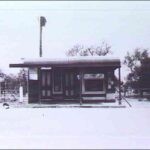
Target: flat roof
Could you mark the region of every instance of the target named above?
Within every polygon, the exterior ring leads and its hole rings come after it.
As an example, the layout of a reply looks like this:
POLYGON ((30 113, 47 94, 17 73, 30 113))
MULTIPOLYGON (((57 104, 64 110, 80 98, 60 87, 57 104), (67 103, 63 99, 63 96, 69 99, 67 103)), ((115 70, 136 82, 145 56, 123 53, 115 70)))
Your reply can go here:
POLYGON ((64 67, 81 67, 88 66, 86 67, 96 66, 103 67, 107 66, 120 67, 120 59, 108 56, 78 56, 80 57, 75 57, 57 58, 44 58, 26 59, 22 60, 22 62, 18 63, 10 64, 10 67, 43 67, 47 66, 64 67))

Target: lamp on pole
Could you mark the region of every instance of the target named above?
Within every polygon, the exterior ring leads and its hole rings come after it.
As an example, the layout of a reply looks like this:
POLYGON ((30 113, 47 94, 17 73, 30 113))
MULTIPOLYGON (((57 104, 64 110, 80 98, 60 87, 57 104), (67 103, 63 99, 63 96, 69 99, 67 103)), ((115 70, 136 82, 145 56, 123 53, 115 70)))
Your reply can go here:
POLYGON ((46 22, 47 22, 45 17, 41 16, 40 19, 40 44, 39 51, 40 49, 39 54, 39 56, 42 57, 42 27, 45 26, 46 22))

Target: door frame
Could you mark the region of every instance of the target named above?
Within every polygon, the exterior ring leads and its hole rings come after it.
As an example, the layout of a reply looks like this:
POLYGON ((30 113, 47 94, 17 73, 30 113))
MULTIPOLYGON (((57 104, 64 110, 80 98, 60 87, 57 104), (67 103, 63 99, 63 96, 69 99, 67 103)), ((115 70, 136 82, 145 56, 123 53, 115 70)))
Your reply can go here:
POLYGON ((80 82, 77 78, 77 76, 78 72, 76 70, 72 69, 65 69, 64 72, 64 77, 63 88, 64 98, 68 99, 75 98, 79 98, 80 86, 79 82, 80 82), (68 92, 67 96, 66 93, 66 92, 68 92), (66 83, 67 80, 67 85, 66 83))
POLYGON ((42 100, 51 99, 52 97, 52 69, 44 68, 45 69, 40 69, 40 97, 42 100), (43 93, 43 89, 45 92, 45 96, 43 96, 42 91, 43 93), (45 75, 44 79, 43 77, 43 72, 45 75), (43 84, 45 85, 42 85, 43 84))

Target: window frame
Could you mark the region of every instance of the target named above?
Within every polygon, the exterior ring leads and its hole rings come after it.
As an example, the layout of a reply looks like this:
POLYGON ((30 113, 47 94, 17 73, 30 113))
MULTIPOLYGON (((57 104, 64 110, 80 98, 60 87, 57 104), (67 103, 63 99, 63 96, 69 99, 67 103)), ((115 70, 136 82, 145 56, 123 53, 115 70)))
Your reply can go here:
POLYGON ((101 72, 91 73, 93 72, 88 73, 90 72, 82 72, 82 94, 105 94, 106 92, 105 79, 105 74, 101 72), (96 80, 102 80, 103 82, 103 91, 86 91, 85 88, 85 80, 93 80, 91 79, 84 79, 84 75, 87 74, 99 74, 97 73, 102 74, 104 74, 104 78, 100 79, 102 78, 96 80))

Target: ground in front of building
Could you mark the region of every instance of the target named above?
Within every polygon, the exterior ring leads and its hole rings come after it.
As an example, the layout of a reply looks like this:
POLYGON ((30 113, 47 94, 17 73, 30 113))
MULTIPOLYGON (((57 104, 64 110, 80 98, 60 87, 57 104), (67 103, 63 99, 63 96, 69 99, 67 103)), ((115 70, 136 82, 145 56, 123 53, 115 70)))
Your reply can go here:
POLYGON ((134 148, 138 149, 143 148, 150 148, 150 143, 149 145, 150 137, 150 121, 149 117, 150 113, 150 102, 146 100, 140 101, 136 99, 127 99, 133 107, 129 107, 127 103, 123 102, 126 107, 124 108, 115 108, 111 107, 105 108, 71 108, 73 107, 66 108, 34 108, 36 107, 28 108, 27 107, 21 108, 11 107, 8 109, 4 109, 1 102, 0 117, 0 148, 17 148, 21 149, 26 148, 62 148, 66 149, 67 148, 71 149, 76 148, 129 148, 131 149, 134 148))

